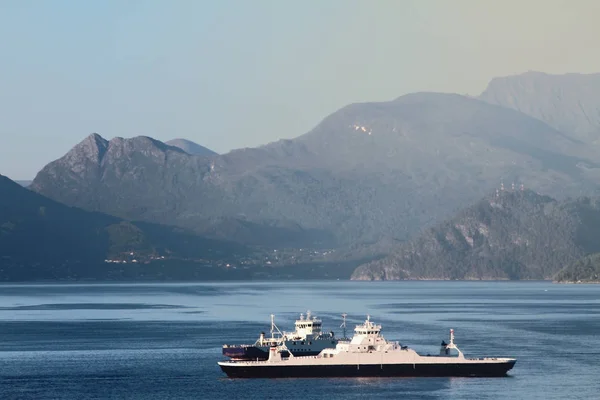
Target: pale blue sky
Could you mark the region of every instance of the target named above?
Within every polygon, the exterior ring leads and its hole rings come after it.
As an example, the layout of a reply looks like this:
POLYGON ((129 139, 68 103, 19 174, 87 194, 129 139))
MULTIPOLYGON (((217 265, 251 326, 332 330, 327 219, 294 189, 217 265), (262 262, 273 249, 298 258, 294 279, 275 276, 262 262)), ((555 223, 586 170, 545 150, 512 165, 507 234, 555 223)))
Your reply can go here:
POLYGON ((45 0, 0 0, 0 173, 15 179, 31 179, 44 164, 57 158, 90 133, 97 132, 105 137, 147 135, 163 140, 182 136, 220 152, 300 135, 311 129, 325 116, 351 102, 391 99, 413 91, 442 91, 478 95, 492 77, 537 70, 553 73, 574 72, 600 72, 600 54, 598 50, 600 0, 515 0, 493 1, 469 0, 237 0, 121 0, 117 1, 45 0))

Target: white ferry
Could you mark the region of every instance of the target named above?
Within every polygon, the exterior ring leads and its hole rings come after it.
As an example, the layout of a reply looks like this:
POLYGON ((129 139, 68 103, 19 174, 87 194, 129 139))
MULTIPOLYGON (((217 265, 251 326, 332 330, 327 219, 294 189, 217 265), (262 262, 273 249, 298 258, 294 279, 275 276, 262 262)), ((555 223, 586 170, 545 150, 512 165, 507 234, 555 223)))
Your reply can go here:
POLYGON ((398 377, 402 376, 417 377, 423 376, 452 377, 481 377, 504 376, 515 366, 516 358, 466 358, 454 342, 454 331, 450 329, 450 340, 448 344, 443 341, 439 355, 421 355, 406 346, 402 346, 397 342, 387 341, 381 334, 381 325, 375 324, 368 317, 364 323, 356 326, 352 339, 348 341, 339 341, 335 347, 323 349, 317 356, 295 356, 293 353, 286 358, 282 357, 282 352, 289 351, 284 342, 270 346, 268 359, 261 361, 237 361, 233 360, 218 362, 219 367, 230 377, 235 378, 315 377, 398 377))

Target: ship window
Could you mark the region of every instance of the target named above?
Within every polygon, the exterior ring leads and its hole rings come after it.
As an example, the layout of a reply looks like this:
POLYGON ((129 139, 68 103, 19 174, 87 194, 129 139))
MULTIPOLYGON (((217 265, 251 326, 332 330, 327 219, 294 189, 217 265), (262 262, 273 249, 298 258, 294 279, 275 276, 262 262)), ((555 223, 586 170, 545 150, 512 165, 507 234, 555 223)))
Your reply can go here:
POLYGON ((301 345, 304 345, 306 343, 303 341, 302 340, 301 345))
POLYGON ((332 344, 335 344, 335 341, 331 341, 332 344))
POLYGON ((311 345, 313 343, 309 341, 308 344, 311 345))
POLYGON ((294 345, 296 345, 296 342, 294 341, 291 343, 294 345))

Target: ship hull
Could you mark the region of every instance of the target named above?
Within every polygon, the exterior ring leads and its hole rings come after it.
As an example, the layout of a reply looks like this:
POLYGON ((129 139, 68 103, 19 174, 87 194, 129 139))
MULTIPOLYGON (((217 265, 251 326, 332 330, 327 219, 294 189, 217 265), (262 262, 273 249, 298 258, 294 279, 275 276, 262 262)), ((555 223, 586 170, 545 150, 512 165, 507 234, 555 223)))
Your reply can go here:
POLYGON ((231 346, 232 347, 224 347, 222 351, 223 355, 230 358, 234 360, 266 360, 268 357, 268 348, 262 349, 258 347, 254 346, 235 347, 231 346))
POLYGON ((516 361, 480 363, 432 364, 394 364, 344 365, 291 365, 287 366, 275 365, 260 365, 246 366, 233 363, 225 363, 219 364, 223 372, 230 378, 285 378, 338 377, 499 377, 506 376, 507 372, 512 369, 516 361))

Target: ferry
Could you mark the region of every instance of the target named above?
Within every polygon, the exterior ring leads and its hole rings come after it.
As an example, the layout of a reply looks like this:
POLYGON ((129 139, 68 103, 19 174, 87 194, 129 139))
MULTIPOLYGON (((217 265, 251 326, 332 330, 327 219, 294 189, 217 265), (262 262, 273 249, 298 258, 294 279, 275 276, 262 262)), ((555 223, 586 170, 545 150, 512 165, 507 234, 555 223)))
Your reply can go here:
MULTIPOLYGON (((271 313, 271 337, 267 338, 263 331, 257 340, 252 344, 233 345, 229 344, 223 345, 222 352, 223 355, 237 361, 246 360, 266 360, 269 356, 269 349, 274 346, 278 346, 282 347, 281 356, 285 358, 291 354, 294 356, 311 356, 319 354, 323 349, 336 346, 338 340, 333 331, 326 333, 322 332, 322 320, 312 315, 310 311, 307 311, 306 318, 302 312, 300 318, 295 321, 295 330, 292 332, 281 332, 274 322, 274 315, 271 313)), ((343 314, 344 320, 342 324, 345 338, 345 318, 346 314, 343 314)))
POLYGON ((352 340, 341 340, 333 347, 324 349, 316 356, 296 356, 292 353, 286 358, 281 355, 287 350, 285 341, 270 346, 268 359, 255 361, 246 360, 242 361, 232 360, 217 362, 222 371, 230 378, 273 378, 296 377, 493 377, 506 376, 508 371, 513 368, 517 360, 513 358, 485 357, 479 358, 468 358, 459 350, 454 341, 454 329, 450 330, 449 344, 443 341, 438 355, 421 355, 407 346, 402 346, 397 342, 387 340, 381 335, 382 325, 373 323, 368 315, 364 323, 356 326, 352 340))

